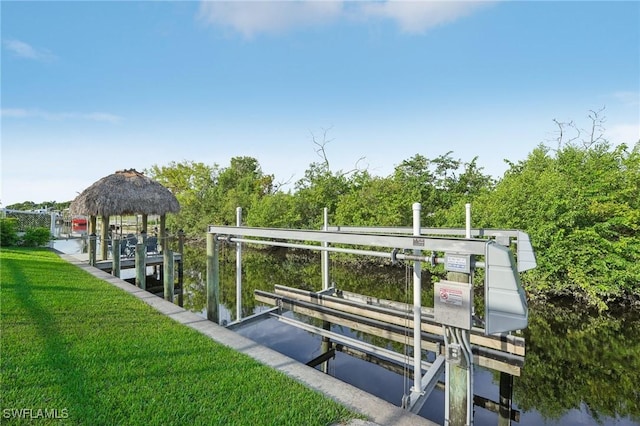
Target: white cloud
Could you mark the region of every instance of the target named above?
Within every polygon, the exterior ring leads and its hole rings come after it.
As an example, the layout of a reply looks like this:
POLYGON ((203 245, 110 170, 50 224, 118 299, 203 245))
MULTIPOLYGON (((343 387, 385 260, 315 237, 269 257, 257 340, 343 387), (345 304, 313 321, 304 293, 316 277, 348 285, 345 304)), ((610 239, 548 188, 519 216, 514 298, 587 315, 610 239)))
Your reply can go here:
POLYGON ((252 1, 248 2, 242 1, 233 2, 203 1, 200 6, 199 17, 209 24, 229 27, 250 39, 257 33, 269 33, 280 32, 288 29, 329 22, 339 18, 343 10, 343 2, 339 1, 252 1))
POLYGON ((5 48, 9 50, 18 56, 23 58, 36 60, 43 61, 49 61, 55 59, 55 56, 50 52, 46 50, 41 49, 37 49, 27 43, 19 40, 13 39, 8 39, 3 41, 5 48))
POLYGON ((275 33, 297 28, 329 23, 342 19, 346 19, 356 22, 363 22, 382 19, 394 21, 402 31, 412 33, 422 33, 435 26, 451 22, 468 15, 491 2, 475 1, 412 1, 396 0, 352 2, 348 1, 249 1, 225 2, 204 0, 200 3, 199 18, 211 25, 229 28, 249 38, 259 33, 275 33))
POLYGON ((362 12, 365 16, 389 19, 396 22, 402 31, 410 33, 422 33, 436 26, 454 21, 472 13, 479 8, 488 4, 487 2, 475 1, 414 1, 391 0, 380 2, 363 2, 361 5, 362 12))
POLYGON ((640 93, 631 91, 619 91, 612 94, 613 98, 625 105, 630 106, 640 106, 640 93))
POLYGON ((69 120, 81 120, 102 122, 117 123, 121 121, 122 117, 113 114, 101 112, 82 113, 74 112, 50 112, 36 109, 4 108, 0 110, 2 117, 15 118, 38 118, 52 121, 69 120))
POLYGON ((607 130, 607 138, 611 140, 614 143, 623 143, 627 144, 631 146, 640 140, 640 124, 616 124, 607 130))

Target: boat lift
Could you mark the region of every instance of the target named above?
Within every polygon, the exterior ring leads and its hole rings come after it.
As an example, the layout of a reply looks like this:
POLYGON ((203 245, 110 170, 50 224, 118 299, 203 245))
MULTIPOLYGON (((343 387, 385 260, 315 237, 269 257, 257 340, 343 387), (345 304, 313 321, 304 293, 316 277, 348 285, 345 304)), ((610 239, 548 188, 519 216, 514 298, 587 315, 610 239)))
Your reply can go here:
MULTIPOLYGON (((361 304, 356 318, 347 319, 348 307, 340 306, 336 309, 326 305, 340 292, 329 285, 328 253, 345 253, 413 262, 413 296, 412 314, 405 311, 401 321, 413 327, 413 386, 409 394, 403 397, 402 406, 414 413, 418 412, 445 371, 445 424, 473 424, 473 363, 480 361, 494 343, 498 347, 492 350, 521 363, 524 358, 524 343, 522 339, 508 350, 508 341, 514 341, 509 332, 526 328, 528 321, 528 307, 518 273, 535 267, 535 256, 527 234, 521 231, 470 229, 469 210, 466 229, 420 228, 420 203, 414 203, 414 228, 387 228, 329 227, 325 209, 325 225, 323 231, 242 227, 241 210, 237 211, 237 227, 209 225, 207 241, 207 317, 218 323, 218 246, 221 241, 235 243, 239 254, 244 243, 321 251, 323 255, 323 291, 314 294, 292 296, 291 289, 276 287, 277 295, 256 291, 256 299, 335 323, 345 321, 390 337, 399 334, 390 326, 378 326, 380 315, 392 322, 393 312, 375 313, 374 307, 361 304), (449 279, 435 283, 435 296, 433 314, 426 313, 421 304, 421 262, 444 265, 449 279), (484 328, 480 333, 473 325, 473 271, 477 268, 484 268, 485 301, 484 328), (421 357, 424 348, 437 354, 431 363, 421 357), (479 334, 486 338, 488 348, 479 350, 479 334), (517 263, 509 247, 513 239, 517 247, 517 263), (369 251, 347 246, 372 247, 369 251), (459 388, 462 382, 465 393, 461 398, 459 388), (311 302, 300 301, 300 297, 309 297, 311 302), (366 319, 368 309, 374 318, 366 319), (461 370, 466 377, 460 378, 461 370)), ((406 362, 402 355, 279 315, 270 310, 269 315, 338 343, 402 363, 406 362)), ((238 296, 237 319, 228 326, 232 328, 262 317, 258 314, 242 319, 240 315, 240 299, 238 296)), ((241 294, 241 260, 237 260, 237 294, 241 294)), ((484 359, 500 358, 494 354, 484 359)))

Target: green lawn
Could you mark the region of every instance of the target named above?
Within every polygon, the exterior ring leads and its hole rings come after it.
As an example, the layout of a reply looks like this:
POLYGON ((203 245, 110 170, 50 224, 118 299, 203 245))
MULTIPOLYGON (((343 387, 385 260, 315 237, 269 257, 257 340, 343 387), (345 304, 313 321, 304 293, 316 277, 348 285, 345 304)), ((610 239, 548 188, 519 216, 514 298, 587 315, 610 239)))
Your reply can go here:
POLYGON ((327 425, 357 416, 329 398, 307 388, 290 378, 165 317, 143 302, 73 266, 46 249, 0 249, 0 374, 0 424, 33 423, 32 419, 20 420, 15 416, 39 417, 56 416, 62 419, 39 419, 36 424, 142 425, 327 425))

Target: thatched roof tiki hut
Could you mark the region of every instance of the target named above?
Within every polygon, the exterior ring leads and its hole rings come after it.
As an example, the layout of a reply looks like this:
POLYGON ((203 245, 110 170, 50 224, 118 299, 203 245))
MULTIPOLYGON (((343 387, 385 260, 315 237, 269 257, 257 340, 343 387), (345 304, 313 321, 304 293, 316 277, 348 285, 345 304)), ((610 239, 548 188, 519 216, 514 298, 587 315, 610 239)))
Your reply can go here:
POLYGON ((179 212, 180 206, 175 196, 165 187, 134 169, 129 169, 116 172, 97 181, 85 190, 73 200, 70 206, 70 214, 90 216, 88 233, 96 234, 96 219, 99 215, 102 221, 101 234, 101 256, 103 260, 107 259, 108 246, 107 246, 109 217, 116 215, 142 215, 142 231, 147 232, 147 215, 160 215, 160 230, 159 239, 161 245, 165 242, 165 226, 166 214, 179 212))

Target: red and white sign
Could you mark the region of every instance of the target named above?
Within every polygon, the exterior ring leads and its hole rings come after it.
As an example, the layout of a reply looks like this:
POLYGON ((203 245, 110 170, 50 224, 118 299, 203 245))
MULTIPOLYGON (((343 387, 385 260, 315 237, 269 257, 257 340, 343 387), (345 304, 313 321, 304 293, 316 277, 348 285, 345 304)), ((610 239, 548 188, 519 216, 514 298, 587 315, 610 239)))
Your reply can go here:
POLYGON ((462 290, 451 288, 441 287, 439 291, 440 302, 443 303, 453 305, 462 306, 463 302, 463 294, 462 290))

